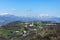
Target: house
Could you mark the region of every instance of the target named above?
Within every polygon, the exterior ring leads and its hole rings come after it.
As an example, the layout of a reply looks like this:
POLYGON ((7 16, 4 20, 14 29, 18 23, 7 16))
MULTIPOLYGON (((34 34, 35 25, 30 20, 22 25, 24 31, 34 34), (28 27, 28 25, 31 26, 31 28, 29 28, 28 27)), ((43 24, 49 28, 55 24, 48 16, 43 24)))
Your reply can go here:
POLYGON ((35 24, 31 23, 30 22, 29 27, 33 27, 34 25, 35 24))
POLYGON ((34 23, 25 23, 25 27, 33 27, 34 25, 34 23))

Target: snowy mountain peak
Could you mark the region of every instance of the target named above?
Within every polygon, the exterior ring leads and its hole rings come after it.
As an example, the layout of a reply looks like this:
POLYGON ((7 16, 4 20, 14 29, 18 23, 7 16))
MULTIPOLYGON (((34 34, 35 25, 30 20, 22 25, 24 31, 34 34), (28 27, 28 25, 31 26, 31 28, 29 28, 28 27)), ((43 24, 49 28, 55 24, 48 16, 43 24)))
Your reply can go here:
POLYGON ((43 17, 48 17, 50 15, 46 14, 41 14, 38 16, 43 17))
POLYGON ((0 16, 10 15, 9 14, 9 13, 1 13, 0 16))
POLYGON ((51 17, 47 14, 40 14, 35 17, 41 18, 44 17, 51 17))

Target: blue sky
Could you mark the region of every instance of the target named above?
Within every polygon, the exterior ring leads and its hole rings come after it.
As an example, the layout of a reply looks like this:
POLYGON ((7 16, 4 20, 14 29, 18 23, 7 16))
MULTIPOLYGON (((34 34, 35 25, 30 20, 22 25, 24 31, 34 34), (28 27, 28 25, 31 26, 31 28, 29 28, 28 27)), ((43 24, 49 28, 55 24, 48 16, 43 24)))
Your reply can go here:
POLYGON ((15 15, 20 16, 32 16, 41 15, 45 15, 48 16, 46 15, 52 16, 56 16, 60 17, 60 0, 0 0, 0 14, 8 14, 6 13, 15 15))

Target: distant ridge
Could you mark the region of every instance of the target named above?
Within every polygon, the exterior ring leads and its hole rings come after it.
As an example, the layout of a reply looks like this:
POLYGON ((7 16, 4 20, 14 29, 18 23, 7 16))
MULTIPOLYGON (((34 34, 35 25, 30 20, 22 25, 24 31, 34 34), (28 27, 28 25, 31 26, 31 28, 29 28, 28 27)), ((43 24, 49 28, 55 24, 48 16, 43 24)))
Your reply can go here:
POLYGON ((59 23, 60 23, 60 18, 59 17, 55 17, 45 16, 28 16, 26 17, 22 16, 18 16, 12 15, 6 14, 8 15, 1 15, 0 18, 0 25, 4 25, 10 22, 17 21, 27 22, 32 21, 39 21, 37 20, 42 21, 48 21, 55 22, 56 24, 56 22, 59 23))

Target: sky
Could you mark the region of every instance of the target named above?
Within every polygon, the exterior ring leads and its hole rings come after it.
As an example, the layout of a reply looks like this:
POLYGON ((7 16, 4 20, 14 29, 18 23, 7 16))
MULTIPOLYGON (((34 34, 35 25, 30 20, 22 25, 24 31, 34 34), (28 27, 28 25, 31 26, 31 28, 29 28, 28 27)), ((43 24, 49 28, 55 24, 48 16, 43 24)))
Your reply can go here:
POLYGON ((22 16, 53 16, 60 17, 60 0, 0 0, 0 15, 11 14, 11 15, 22 16))

